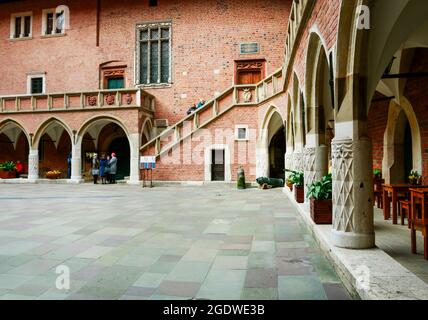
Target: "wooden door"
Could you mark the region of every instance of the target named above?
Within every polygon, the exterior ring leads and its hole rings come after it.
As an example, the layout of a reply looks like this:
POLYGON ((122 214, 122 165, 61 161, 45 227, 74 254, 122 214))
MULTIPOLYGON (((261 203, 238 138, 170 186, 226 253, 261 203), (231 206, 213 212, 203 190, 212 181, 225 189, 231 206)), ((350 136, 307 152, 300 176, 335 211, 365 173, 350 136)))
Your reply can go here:
POLYGON ((212 150, 212 181, 224 181, 225 179, 225 154, 224 150, 212 150))
POLYGON ((255 84, 261 81, 264 77, 265 64, 264 60, 246 60, 242 61, 237 61, 235 65, 236 70, 235 71, 236 78, 235 79, 236 84, 240 85, 255 84))
POLYGON ((262 80, 261 71, 262 70, 250 70, 246 71, 239 71, 238 74, 238 83, 236 84, 255 84, 261 81, 262 80))

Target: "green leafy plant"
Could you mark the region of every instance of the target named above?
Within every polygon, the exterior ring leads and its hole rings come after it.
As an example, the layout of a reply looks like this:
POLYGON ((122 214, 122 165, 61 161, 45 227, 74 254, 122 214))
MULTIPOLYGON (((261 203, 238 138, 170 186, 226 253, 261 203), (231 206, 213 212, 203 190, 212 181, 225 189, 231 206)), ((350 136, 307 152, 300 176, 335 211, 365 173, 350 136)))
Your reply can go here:
POLYGON ((293 171, 289 178, 292 183, 297 186, 299 186, 299 187, 304 185, 304 174, 303 172, 293 171))
POLYGON ((327 200, 332 199, 332 178, 331 174, 327 174, 329 175, 324 176, 321 181, 316 181, 309 186, 308 188, 308 192, 307 197, 309 198, 313 198, 316 200, 327 200))
POLYGON ((413 179, 417 179, 421 177, 421 176, 418 171, 412 170, 409 175, 409 179, 411 180, 413 179))
POLYGON ((0 165, 0 170, 8 171, 12 171, 16 169, 16 164, 14 162, 10 161, 9 162, 5 162, 1 164, 0 165))
POLYGON ((376 176, 380 176, 381 174, 381 170, 376 168, 373 170, 373 174, 376 176))

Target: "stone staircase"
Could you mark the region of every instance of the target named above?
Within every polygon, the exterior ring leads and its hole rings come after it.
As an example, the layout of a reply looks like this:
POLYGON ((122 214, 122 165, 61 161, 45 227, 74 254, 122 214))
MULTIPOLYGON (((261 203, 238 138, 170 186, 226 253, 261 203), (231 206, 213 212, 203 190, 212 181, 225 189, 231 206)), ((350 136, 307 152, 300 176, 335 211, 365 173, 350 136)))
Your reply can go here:
POLYGON ((283 78, 283 69, 281 68, 258 83, 251 85, 235 85, 230 87, 222 93, 213 99, 209 101, 201 108, 169 127, 161 133, 141 147, 140 151, 145 155, 149 155, 158 157, 167 152, 186 139, 190 137, 197 131, 206 126, 213 121, 220 118, 231 109, 244 106, 256 106, 270 99, 283 92, 284 85, 283 78))
POLYGON ((285 45, 285 57, 283 67, 267 77, 255 85, 236 85, 232 86, 216 97, 208 102, 201 108, 195 112, 179 121, 165 130, 140 148, 142 154, 158 157, 167 152, 186 139, 190 137, 197 131, 220 117, 233 108, 244 106, 257 106, 278 95, 284 91, 293 71, 293 65, 296 55, 298 46, 295 45, 302 35, 307 21, 316 2, 315 0, 293 0, 287 30, 285 45))

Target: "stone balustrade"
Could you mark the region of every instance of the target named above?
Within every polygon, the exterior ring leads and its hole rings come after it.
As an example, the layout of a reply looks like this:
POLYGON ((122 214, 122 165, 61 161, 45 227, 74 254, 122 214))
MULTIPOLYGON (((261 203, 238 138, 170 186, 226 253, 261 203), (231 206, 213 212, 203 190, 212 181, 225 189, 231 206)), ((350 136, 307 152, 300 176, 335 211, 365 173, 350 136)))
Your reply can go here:
POLYGON ((90 109, 127 108, 143 107, 145 109, 152 112, 155 110, 155 97, 140 89, 116 89, 114 90, 105 90, 76 92, 24 95, 0 96, 0 114, 45 112, 54 111, 78 111, 90 109))

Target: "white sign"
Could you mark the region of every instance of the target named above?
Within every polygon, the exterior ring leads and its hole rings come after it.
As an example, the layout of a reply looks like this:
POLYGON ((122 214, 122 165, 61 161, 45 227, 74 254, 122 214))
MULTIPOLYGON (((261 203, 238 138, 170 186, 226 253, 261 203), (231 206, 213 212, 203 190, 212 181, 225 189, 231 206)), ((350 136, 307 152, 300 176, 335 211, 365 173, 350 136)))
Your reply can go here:
POLYGON ((155 169, 156 167, 156 157, 154 156, 141 156, 140 159, 140 168, 143 169, 155 169))

